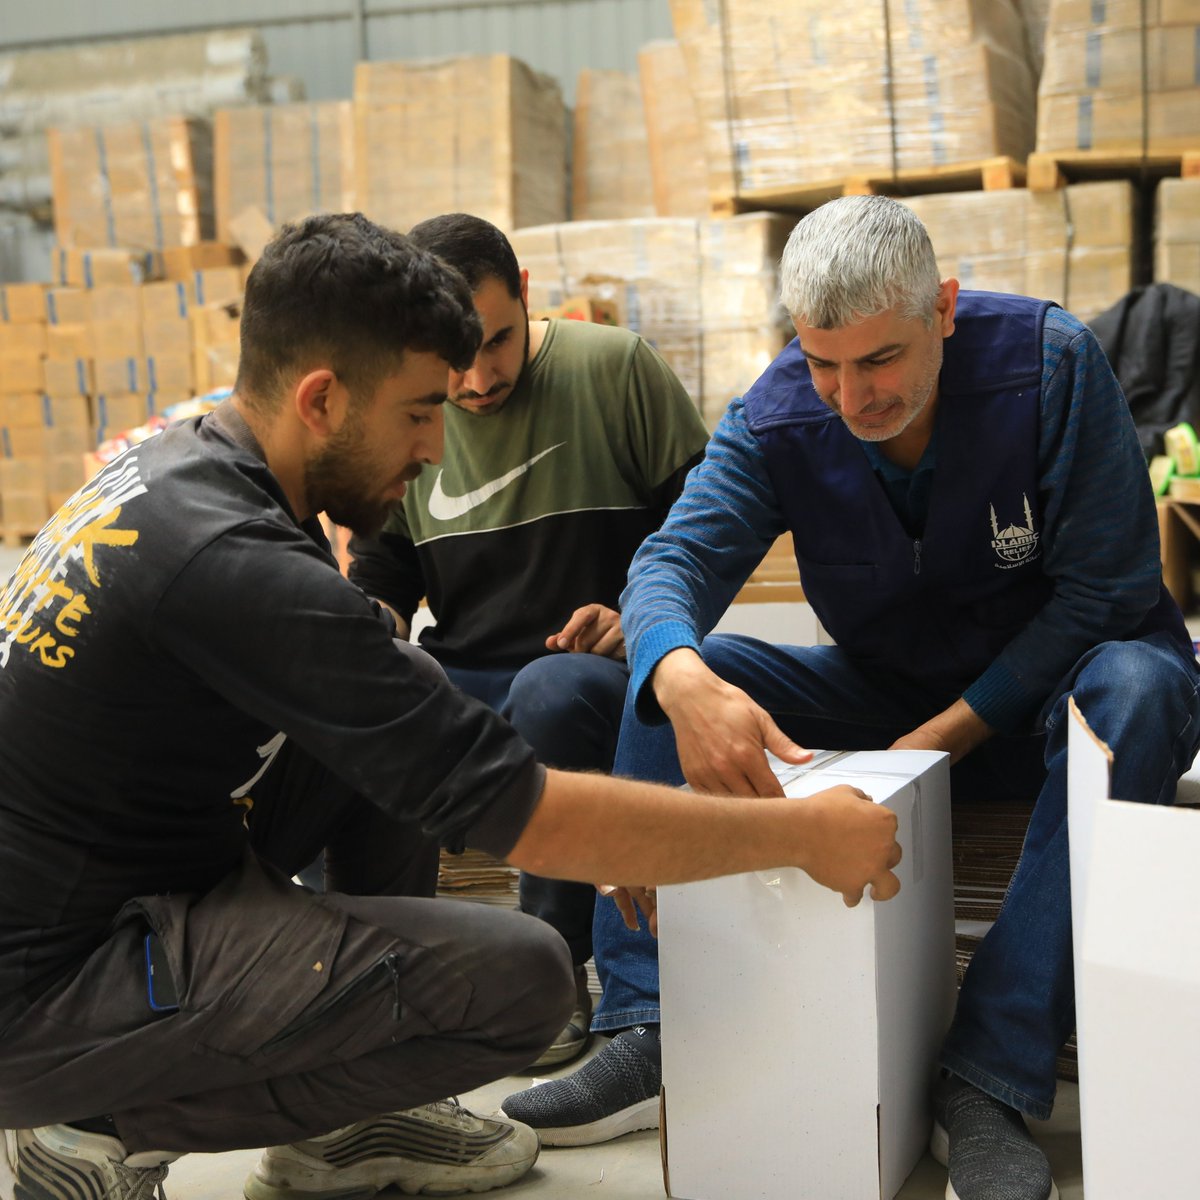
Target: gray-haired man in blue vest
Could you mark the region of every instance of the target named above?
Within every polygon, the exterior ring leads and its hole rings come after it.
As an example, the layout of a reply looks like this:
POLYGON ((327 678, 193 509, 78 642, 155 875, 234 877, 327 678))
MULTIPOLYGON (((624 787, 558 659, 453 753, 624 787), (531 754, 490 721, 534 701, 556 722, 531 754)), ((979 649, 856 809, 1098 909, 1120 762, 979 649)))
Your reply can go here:
MULTIPOLYGON (((1200 741, 1197 664, 1180 612, 1162 586, 1155 507, 1143 456, 1121 390, 1091 333, 1054 304, 1017 296, 960 291, 956 280, 941 280, 926 229, 904 205, 879 196, 834 200, 798 222, 782 261, 782 296, 799 335, 727 414, 661 531, 649 538, 633 562, 621 609, 633 674, 615 773, 689 784, 704 792, 779 794, 762 750, 794 760, 799 745, 852 749, 925 748, 949 751, 957 794, 1038 796, 1021 860, 999 919, 974 955, 941 1056, 932 1151, 949 1169, 950 1200, 1046 1200, 1057 1196, 1049 1166, 1022 1119, 1048 1117, 1054 1100, 1056 1055, 1074 1023, 1066 806, 1066 703, 1071 694, 1114 753, 1113 793, 1131 801, 1168 804, 1200 741), (774 539, 791 530, 805 593, 837 646, 794 647, 708 633, 774 539)), ((628 932, 610 904, 598 907, 594 949, 606 990, 592 1027, 619 1034, 579 1073, 506 1100, 505 1112, 537 1127, 545 1144, 581 1144, 657 1123, 659 1078, 657 958, 649 934, 628 932)))

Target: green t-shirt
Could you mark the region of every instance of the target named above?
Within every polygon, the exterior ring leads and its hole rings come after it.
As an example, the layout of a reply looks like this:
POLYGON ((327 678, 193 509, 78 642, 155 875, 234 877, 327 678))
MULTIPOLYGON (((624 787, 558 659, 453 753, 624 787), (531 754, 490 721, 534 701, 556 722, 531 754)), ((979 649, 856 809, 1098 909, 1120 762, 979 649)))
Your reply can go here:
POLYGON ((643 339, 627 330, 573 321, 551 321, 541 347, 498 414, 480 416, 447 404, 445 459, 411 483, 403 505, 377 540, 354 539, 351 575, 369 594, 386 601, 408 619, 426 595, 437 626, 422 634, 422 644, 450 666, 520 665, 546 652, 543 643, 580 606, 594 601, 616 608, 631 557, 647 534, 656 529, 681 489, 685 472, 701 457, 708 434, 692 401, 667 365, 643 339))

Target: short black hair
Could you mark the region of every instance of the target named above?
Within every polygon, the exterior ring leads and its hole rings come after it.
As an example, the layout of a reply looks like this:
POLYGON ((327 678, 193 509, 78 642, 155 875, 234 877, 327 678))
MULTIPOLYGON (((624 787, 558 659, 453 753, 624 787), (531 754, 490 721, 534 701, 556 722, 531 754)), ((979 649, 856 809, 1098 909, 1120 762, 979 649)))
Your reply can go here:
POLYGON ((504 283, 511 297, 518 298, 521 294, 520 268, 512 247, 504 233, 488 221, 466 213, 452 213, 424 220, 410 230, 409 237, 418 245, 450 264, 462 274, 474 293, 487 278, 498 278, 504 283))
POLYGON ((468 284, 457 271, 401 234, 373 223, 360 213, 318 215, 285 227, 263 252, 247 279, 240 331, 240 361, 235 391, 250 404, 269 411, 294 373, 325 362, 354 395, 372 394, 382 379, 399 369, 405 351, 433 352, 459 371, 468 368, 478 352, 483 333, 468 284))

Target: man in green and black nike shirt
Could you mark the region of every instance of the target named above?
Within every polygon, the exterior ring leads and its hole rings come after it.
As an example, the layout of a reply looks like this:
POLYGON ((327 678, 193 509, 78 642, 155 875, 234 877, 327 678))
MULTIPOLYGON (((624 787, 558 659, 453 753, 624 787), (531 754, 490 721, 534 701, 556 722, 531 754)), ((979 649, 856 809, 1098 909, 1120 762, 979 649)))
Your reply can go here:
MULTIPOLYGON (((504 715, 548 766, 609 772, 613 760, 628 677, 617 603, 631 558, 645 537, 659 527, 690 470, 702 457, 708 436, 695 405, 669 367, 647 342, 628 330, 569 320, 529 321, 527 277, 502 231, 468 214, 449 214, 416 225, 409 238, 457 268, 467 278, 483 328, 483 344, 469 371, 451 373, 444 461, 418 478, 378 539, 353 539, 350 576, 371 596, 391 607, 404 632, 424 597, 437 623, 420 634, 420 644, 436 658, 456 685, 504 715)), ((567 1061, 586 1048, 590 1013, 584 966, 591 956, 593 888, 523 874, 520 908, 549 922, 568 940, 576 970, 579 1003, 570 1023, 538 1065, 567 1061)))

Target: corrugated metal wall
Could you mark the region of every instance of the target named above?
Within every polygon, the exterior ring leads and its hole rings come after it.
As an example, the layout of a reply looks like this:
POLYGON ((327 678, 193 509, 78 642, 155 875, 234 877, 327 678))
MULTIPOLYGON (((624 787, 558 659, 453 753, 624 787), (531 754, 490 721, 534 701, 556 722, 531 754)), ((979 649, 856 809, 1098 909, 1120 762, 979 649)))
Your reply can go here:
POLYGON ((573 103, 577 76, 581 67, 635 69, 637 49, 649 39, 672 36, 668 0, 206 0, 202 5, 158 0, 67 0, 41 5, 0 0, 0 54, 27 47, 213 28, 255 26, 263 31, 271 74, 300 76, 311 99, 347 98, 351 95, 353 64, 360 57, 378 60, 506 51, 559 79, 568 103, 573 103))

